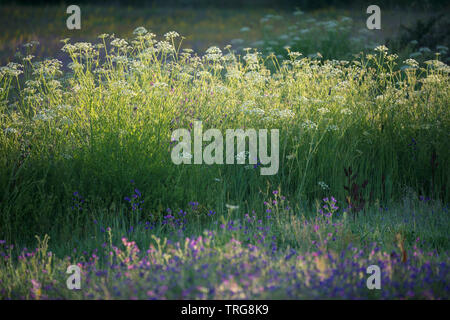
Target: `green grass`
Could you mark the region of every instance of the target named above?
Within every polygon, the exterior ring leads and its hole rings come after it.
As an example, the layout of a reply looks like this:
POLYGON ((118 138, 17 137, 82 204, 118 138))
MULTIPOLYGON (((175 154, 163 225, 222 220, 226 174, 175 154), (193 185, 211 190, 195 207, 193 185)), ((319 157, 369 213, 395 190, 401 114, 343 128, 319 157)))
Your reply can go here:
POLYGON ((187 219, 183 226, 177 226, 171 218, 165 224, 160 221, 147 229, 148 224, 138 222, 140 215, 134 216, 133 223, 126 219, 127 211, 114 219, 101 213, 95 213, 98 220, 87 225, 90 235, 79 239, 75 236, 60 243, 47 237, 37 238, 36 250, 31 249, 0 247, 0 254, 4 257, 0 264, 0 297, 17 299, 90 299, 157 298, 182 299, 186 298, 207 299, 266 298, 274 299, 335 298, 404 298, 427 299, 448 297, 448 271, 448 237, 443 236, 448 228, 448 208, 442 208, 437 204, 406 200, 403 206, 380 210, 370 210, 356 220, 347 215, 337 214, 325 219, 319 214, 286 209, 282 196, 276 195, 267 201, 280 200, 269 215, 259 219, 252 213, 244 215, 240 210, 208 217, 195 207, 186 210, 187 219), (382 290, 373 292, 365 289, 365 269, 372 264, 380 265, 383 271, 382 290), (66 267, 71 264, 78 264, 82 269, 82 289, 73 291, 66 288, 66 267))
POLYGON ((14 76, 21 66, 12 64, 2 69, 2 167, 0 180, 2 185, 2 236, 8 239, 30 237, 77 220, 70 211, 72 193, 77 191, 85 197, 89 208, 122 208, 130 180, 134 179, 150 200, 144 204, 145 210, 156 213, 170 206, 178 208, 193 200, 222 212, 226 203, 240 204, 249 210, 273 189, 281 188, 294 202, 307 204, 332 192, 340 200, 346 199, 344 167, 352 166, 358 184, 367 179, 368 185, 363 195, 368 203, 398 201, 406 190, 412 189, 415 194, 448 201, 448 117, 448 66, 438 61, 401 71, 396 66, 395 55, 379 51, 351 62, 319 61, 292 54, 292 58, 281 63, 272 56, 265 58, 250 52, 245 56, 225 55, 227 61, 206 61, 186 52, 161 53, 152 50, 153 36, 142 36, 125 47, 107 46, 107 55, 103 63, 96 46, 84 42, 66 46, 73 60, 71 72, 62 72, 56 59, 33 63, 25 61, 22 75, 14 76), (204 128, 271 128, 280 128, 280 170, 276 176, 260 176, 258 170, 238 165, 227 166, 215 165, 175 166, 170 159, 170 135, 175 128, 187 128, 195 119, 203 121, 204 128), (265 66, 265 62, 277 68, 272 74, 265 66), (325 190, 318 184, 321 180, 329 187, 325 190))

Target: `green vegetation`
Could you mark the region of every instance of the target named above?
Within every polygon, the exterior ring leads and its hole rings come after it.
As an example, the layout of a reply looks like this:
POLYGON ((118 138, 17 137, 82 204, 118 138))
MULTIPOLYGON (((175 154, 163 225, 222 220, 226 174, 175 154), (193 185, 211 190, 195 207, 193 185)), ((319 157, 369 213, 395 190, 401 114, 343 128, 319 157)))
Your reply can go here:
MULTIPOLYGON (((103 33, 95 43, 64 40, 62 51, 71 58, 66 68, 58 59, 34 60, 32 42, 26 45, 20 62, 11 62, 0 69, 0 238, 5 248, 0 249, 0 296, 13 298, 96 297, 241 298, 359 297, 368 298, 448 298, 448 269, 449 131, 449 66, 437 58, 419 62, 410 58, 403 60, 383 45, 348 60, 326 59, 318 55, 307 57, 286 47, 286 60, 271 54, 264 43, 266 55, 249 48, 234 52, 234 46, 210 47, 201 55, 184 48, 178 32, 168 32, 161 38, 139 26, 130 40, 103 33), (171 160, 171 133, 178 128, 190 128, 194 120, 202 120, 204 128, 231 128, 280 129, 280 170, 275 176, 261 176, 257 165, 174 165, 171 160), (390 268, 383 278, 390 288, 374 295, 366 289, 363 269, 373 262, 390 268), (81 263, 89 284, 86 290, 71 292, 65 289, 65 269, 70 262, 81 263), (23 246, 35 245, 35 235, 42 236, 50 235, 50 256, 46 237, 33 254, 24 253, 23 246), (219 288, 225 278, 230 288, 219 288), (173 270, 168 278, 154 279, 173 270), (205 265, 206 276, 197 271, 205 265), (230 277, 243 266, 244 272, 230 277)), ((329 56, 350 49, 344 46, 335 50, 325 43, 329 56)))

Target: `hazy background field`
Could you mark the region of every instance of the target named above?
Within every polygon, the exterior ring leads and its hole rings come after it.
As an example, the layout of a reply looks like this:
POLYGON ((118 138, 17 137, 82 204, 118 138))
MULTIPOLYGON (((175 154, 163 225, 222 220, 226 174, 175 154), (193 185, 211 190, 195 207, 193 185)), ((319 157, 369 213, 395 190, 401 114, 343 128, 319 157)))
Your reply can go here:
MULTIPOLYGON (((296 9, 307 10, 308 18, 331 19, 344 16, 354 19, 353 31, 356 36, 361 29, 368 31, 366 27, 366 9, 370 2, 322 1, 233 1, 229 2, 213 1, 177 1, 135 1, 97 2, 93 5, 91 1, 81 1, 82 23, 82 30, 67 30, 66 20, 69 15, 65 12, 68 5, 57 2, 33 1, 5 2, 0 9, 0 62, 4 63, 11 60, 14 54, 25 43, 35 39, 41 43, 36 52, 38 56, 50 56, 67 60, 60 50, 62 46, 61 39, 69 38, 73 41, 94 41, 101 33, 113 33, 118 37, 128 38, 136 27, 143 26, 157 34, 161 34, 174 29, 185 37, 184 46, 201 52, 213 45, 227 46, 234 39, 244 39, 247 46, 262 38, 264 30, 261 19, 268 14, 280 15, 284 18, 273 24, 272 34, 281 35, 288 26, 299 18, 292 15, 296 9), (248 27, 249 31, 240 31, 244 27, 248 27)), ((418 21, 426 22, 449 11, 440 1, 417 2, 385 1, 386 5, 381 4, 382 12, 382 29, 369 31, 365 34, 376 43, 384 43, 386 39, 396 39, 403 30, 400 26, 414 27, 418 21)), ((438 44, 444 45, 448 44, 448 32, 442 31, 443 35, 435 34, 441 38, 438 44)), ((414 30, 425 33, 429 30, 414 30)))
POLYGON ((450 174, 449 8, 439 1, 380 1, 382 30, 368 30, 366 25, 368 1, 315 0, 251 1, 140 1, 80 1, 82 30, 67 30, 67 5, 59 1, 4 1, 0 3, 0 255, 0 297, 26 299, 53 298, 259 298, 449 298, 450 174), (280 128, 280 171, 274 176, 260 176, 258 165, 174 165, 170 158, 171 134, 175 128, 187 128, 200 118, 207 128, 280 128), (361 272, 371 262, 388 269, 383 277, 388 289, 377 293, 368 292, 361 272), (65 289, 65 269, 69 263, 81 264, 90 283, 84 292, 65 289))

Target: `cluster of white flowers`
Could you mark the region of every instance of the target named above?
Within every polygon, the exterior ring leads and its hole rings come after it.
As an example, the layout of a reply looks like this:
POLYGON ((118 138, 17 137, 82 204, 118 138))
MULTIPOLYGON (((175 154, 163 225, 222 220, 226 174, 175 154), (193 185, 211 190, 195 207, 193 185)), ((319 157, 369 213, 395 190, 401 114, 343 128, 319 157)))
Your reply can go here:
POLYGON ((324 115, 322 114, 326 114, 330 112, 331 111, 327 108, 324 107, 320 108, 317 110, 320 114, 324 115))
POLYGON ((134 35, 140 36, 144 35, 148 32, 146 28, 141 26, 139 27, 137 27, 133 32, 134 35))
POLYGON ((44 101, 44 95, 40 93, 36 92, 36 90, 34 89, 30 89, 27 91, 25 90, 27 94, 24 99, 25 102, 31 104, 35 104, 39 105, 43 103, 44 101))
POLYGON ((231 90, 227 87, 222 85, 216 85, 214 89, 215 92, 223 94, 228 94, 230 91, 231 90))
POLYGON ((381 45, 377 46, 374 50, 378 52, 385 53, 389 50, 388 49, 385 45, 381 45))
POLYGON ((61 105, 58 105, 56 108, 60 111, 68 111, 73 110, 73 106, 65 104, 61 105))
POLYGON ((348 89, 351 85, 349 81, 347 79, 336 84, 333 88, 333 90, 340 91, 344 91, 348 90, 348 89))
POLYGON ((398 55, 396 54, 389 54, 391 55, 387 55, 386 59, 389 61, 396 61, 394 60, 398 59, 398 55))
POLYGON ((340 128, 336 125, 328 125, 326 129, 328 131, 338 131, 339 129, 340 128))
POLYGON ((255 71, 249 71, 251 72, 247 72, 244 77, 249 82, 256 85, 262 85, 268 80, 266 76, 265 77, 262 73, 255 71))
POLYGON ((291 52, 289 52, 288 55, 290 58, 294 60, 303 55, 301 54, 303 53, 293 51, 291 52))
POLYGON ((31 62, 31 60, 36 56, 32 55, 28 55, 24 57, 23 60, 26 61, 31 62))
POLYGON ((4 129, 4 133, 7 134, 15 134, 19 131, 16 129, 11 127, 7 127, 9 128, 4 129))
POLYGON ((261 117, 265 115, 265 111, 263 109, 259 108, 253 108, 251 109, 247 109, 244 111, 245 113, 253 116, 257 116, 261 117))
POLYGON ((145 64, 142 61, 133 59, 133 60, 130 61, 129 65, 130 71, 139 73, 143 72, 146 68, 145 64))
POLYGON ((310 130, 314 130, 318 128, 318 125, 312 121, 308 119, 306 120, 302 123, 302 127, 305 129, 310 130))
POLYGON ((270 111, 270 115, 274 118, 285 119, 290 119, 295 117, 295 113, 292 111, 288 109, 281 109, 283 110, 278 109, 274 109, 270 111))
POLYGON ((159 51, 155 48, 153 47, 150 47, 146 48, 136 56, 141 60, 145 61, 148 60, 152 60, 158 52, 159 51))
POLYGON ((219 47, 213 46, 206 50, 206 55, 204 56, 207 61, 209 61, 218 62, 222 57, 222 52, 219 47))
POLYGON ((416 69, 419 67, 419 64, 415 59, 409 58, 402 62, 405 63, 409 68, 416 69))
POLYGON ((34 66, 33 74, 36 75, 40 75, 45 77, 48 76, 52 77, 53 76, 62 74, 61 70, 60 69, 62 65, 62 62, 56 59, 47 59, 43 61, 36 63, 34 66))
POLYGON ((435 59, 436 60, 429 60, 425 61, 425 64, 433 68, 437 71, 438 71, 446 73, 450 73, 450 66, 449 66, 443 62, 435 59))
POLYGON ((429 74, 427 77, 421 80, 422 83, 430 85, 436 85, 442 82, 442 77, 438 75, 434 74, 429 74))
POLYGON ((254 108, 256 105, 256 103, 255 102, 250 100, 251 101, 244 101, 241 106, 240 109, 241 111, 245 112, 249 110, 250 109, 254 108))
POLYGON ((4 76, 18 77, 19 75, 23 73, 23 71, 21 70, 23 67, 23 65, 17 63, 11 62, 7 64, 7 66, 0 67, 0 79, 4 76))
POLYGON ((201 70, 203 71, 198 71, 196 74, 197 77, 201 79, 208 79, 212 77, 212 74, 209 72, 205 70, 201 70))
POLYGON ((164 36, 166 39, 167 40, 171 40, 180 36, 177 32, 173 31, 169 31, 171 32, 166 32, 168 33, 164 34, 164 36))
POLYGON ((79 43, 71 44, 67 43, 63 46, 61 50, 64 52, 71 53, 78 52, 83 53, 87 53, 91 52, 94 48, 92 44, 88 42, 77 42, 79 43))
POLYGON ((309 103, 309 99, 307 97, 300 95, 297 98, 297 99, 301 104, 305 104, 309 103))
POLYGON ((129 86, 128 82, 122 79, 118 80, 108 82, 109 86, 110 89, 115 90, 119 90, 123 88, 125 88, 129 86))
POLYGON ((157 52, 159 52, 163 54, 166 54, 175 53, 175 49, 173 46, 173 45, 166 41, 160 41, 156 43, 156 48, 157 52))
POLYGON ((181 72, 176 75, 176 77, 177 79, 183 82, 185 82, 190 81, 193 77, 192 75, 187 72, 181 72))
POLYGON ((325 103, 326 101, 323 100, 318 98, 311 97, 310 99, 309 97, 309 102, 313 104, 317 104, 320 105, 325 103))
POLYGON ((164 82, 156 82, 153 84, 153 88, 159 88, 161 89, 168 88, 168 84, 164 82))
POLYGON ((75 62, 71 62, 66 66, 70 69, 74 71, 79 71, 83 69, 83 65, 81 63, 74 61, 75 62))
POLYGON ((33 119, 35 121, 41 120, 42 121, 47 121, 52 119, 55 117, 55 113, 53 110, 49 109, 43 109, 34 116, 33 119))
POLYGON ((61 118, 60 116, 59 123, 62 124, 69 126, 73 124, 73 122, 70 118, 66 116, 62 116, 61 118))
POLYGON ((344 97, 340 95, 333 95, 331 100, 339 105, 344 105, 345 103, 345 97, 344 97))
POLYGON ((119 64, 124 64, 124 65, 128 64, 129 60, 129 58, 127 56, 123 55, 119 55, 115 56, 110 60, 114 63, 119 64))
POLYGON ((61 154, 61 155, 64 159, 69 160, 73 158, 70 154, 64 153, 61 154))
POLYGON ((352 113, 352 112, 349 108, 345 108, 341 110, 340 113, 344 115, 351 115, 352 113))
POLYGON ((236 80, 241 78, 242 76, 242 72, 237 68, 229 68, 228 70, 227 68, 226 78, 230 79, 234 79, 236 80))
POLYGON ((323 190, 328 190, 329 188, 329 187, 325 182, 321 181, 319 181, 318 184, 323 190))
POLYGON ((245 62, 246 60, 247 65, 250 70, 254 70, 258 68, 258 53, 256 52, 254 53, 247 53, 244 57, 245 62))
POLYGON ((128 42, 124 39, 117 38, 111 41, 111 45, 115 47, 120 48, 128 46, 128 42))

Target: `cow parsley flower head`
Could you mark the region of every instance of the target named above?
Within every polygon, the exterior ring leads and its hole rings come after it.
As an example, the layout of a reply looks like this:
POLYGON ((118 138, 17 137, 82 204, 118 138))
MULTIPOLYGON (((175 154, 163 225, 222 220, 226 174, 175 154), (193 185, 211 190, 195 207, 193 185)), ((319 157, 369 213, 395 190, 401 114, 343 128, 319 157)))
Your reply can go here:
POLYGON ((169 31, 171 32, 168 32, 163 36, 167 39, 165 40, 170 40, 176 38, 180 36, 177 32, 173 31, 169 31))
POLYGON ((5 129, 4 128, 4 132, 7 134, 16 134, 18 131, 14 128, 9 127, 5 129))
POLYGON ((419 63, 414 59, 410 58, 403 61, 403 62, 407 65, 413 68, 417 68, 419 67, 419 63))
POLYGON ((258 64, 258 53, 247 53, 244 57, 244 59, 247 63, 249 65, 253 65, 258 64))
POLYGON ((24 57, 23 60, 26 61, 31 62, 31 60, 36 56, 32 55, 28 55, 24 57))
POLYGON ((148 32, 145 27, 139 26, 141 27, 137 27, 133 32, 133 34, 138 35, 136 36, 141 36, 146 34, 148 32))
POLYGON ((330 125, 328 126, 327 127, 327 131, 338 131, 339 129, 340 128, 336 125, 330 125))
POLYGON ((329 186, 324 182, 323 181, 319 181, 318 184, 323 190, 325 190, 329 189, 329 186))
POLYGON ((21 70, 23 67, 23 65, 17 63, 11 62, 5 66, 0 68, 0 75, 8 75, 12 77, 16 77, 23 73, 23 71, 21 70))
POLYGON ((171 53, 175 52, 175 48, 169 42, 165 41, 161 41, 157 43, 156 46, 157 51, 163 53, 163 54, 167 53, 171 53))
POLYGON ((206 50, 206 54, 205 56, 206 60, 211 61, 218 61, 222 56, 222 52, 219 47, 213 46, 206 50))
POLYGON ((374 50, 379 52, 383 52, 384 53, 388 51, 388 48, 384 45, 379 45, 381 46, 377 46, 374 50))
POLYGON ((33 40, 29 42, 24 44, 23 47, 27 48, 31 48, 35 46, 38 46, 40 44, 39 41, 33 40))
POLYGON ((319 107, 318 112, 321 114, 325 114, 330 112, 331 111, 327 108, 324 107, 320 108, 319 107))
POLYGON ((340 114, 347 115, 351 115, 352 113, 352 111, 350 110, 351 109, 345 108, 340 111, 342 113, 340 114))
POLYGON ((125 47, 129 44, 128 43, 127 41, 123 39, 118 38, 111 41, 111 45, 119 48, 125 47))
POLYGON ((312 121, 308 119, 309 120, 307 120, 302 123, 302 127, 305 129, 309 129, 313 130, 318 128, 317 124, 312 121))

